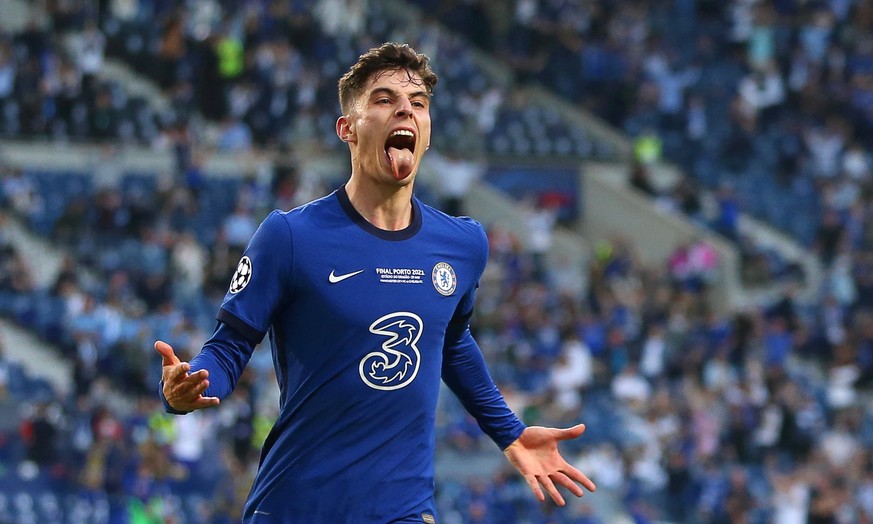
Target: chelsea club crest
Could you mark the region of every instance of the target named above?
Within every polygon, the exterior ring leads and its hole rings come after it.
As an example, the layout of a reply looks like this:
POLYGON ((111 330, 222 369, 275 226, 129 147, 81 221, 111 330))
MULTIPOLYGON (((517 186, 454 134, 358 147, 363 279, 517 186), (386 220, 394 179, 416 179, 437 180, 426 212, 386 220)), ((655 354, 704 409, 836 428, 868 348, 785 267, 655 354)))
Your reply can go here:
POLYGON ((451 265, 445 262, 439 262, 434 267, 432 271, 432 281, 435 288, 439 293, 445 296, 448 296, 454 293, 457 285, 457 278, 454 270, 451 265))

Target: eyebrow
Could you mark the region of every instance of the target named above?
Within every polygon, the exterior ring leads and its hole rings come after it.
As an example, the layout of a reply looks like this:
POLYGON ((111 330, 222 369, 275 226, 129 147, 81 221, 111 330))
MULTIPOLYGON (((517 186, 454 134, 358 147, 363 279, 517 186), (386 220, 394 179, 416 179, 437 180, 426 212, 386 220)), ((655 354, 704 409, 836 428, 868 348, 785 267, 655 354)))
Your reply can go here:
MULTIPOLYGON (((371 98, 374 96, 381 94, 387 94, 393 96, 397 96, 398 92, 392 88, 386 87, 379 87, 371 90, 369 97, 371 98)), ((417 98, 421 98, 430 99, 430 95, 424 90, 420 90, 409 94, 408 96, 410 99, 417 98)))

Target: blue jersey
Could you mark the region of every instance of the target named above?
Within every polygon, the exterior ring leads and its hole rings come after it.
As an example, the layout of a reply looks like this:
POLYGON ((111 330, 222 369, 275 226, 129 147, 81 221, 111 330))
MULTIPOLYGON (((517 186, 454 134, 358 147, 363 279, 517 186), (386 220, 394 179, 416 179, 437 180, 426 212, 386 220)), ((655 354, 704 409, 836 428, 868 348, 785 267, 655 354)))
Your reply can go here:
POLYGON ((264 445, 259 469, 244 512, 245 522, 381 522, 431 522, 435 516, 433 463, 435 414, 441 377, 501 449, 519 437, 525 427, 508 408, 489 375, 468 326, 478 282, 487 262, 487 240, 481 225, 471 219, 450 217, 413 199, 413 222, 405 230, 391 231, 378 230, 356 212, 342 188, 332 194, 286 213, 275 211, 264 220, 245 251, 218 314, 219 329, 191 364, 192 370, 209 369, 211 386, 204 395, 223 397, 231 392, 256 343, 269 333, 281 397, 279 416, 264 445))

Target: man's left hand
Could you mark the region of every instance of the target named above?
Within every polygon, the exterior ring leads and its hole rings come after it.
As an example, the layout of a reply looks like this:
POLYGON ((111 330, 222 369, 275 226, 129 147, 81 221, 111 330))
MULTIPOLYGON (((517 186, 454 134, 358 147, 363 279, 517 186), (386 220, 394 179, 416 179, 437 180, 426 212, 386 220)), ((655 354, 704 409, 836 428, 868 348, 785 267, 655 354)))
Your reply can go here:
POLYGON ((564 506, 565 502, 556 485, 561 485, 578 497, 584 494, 582 486, 593 493, 597 487, 587 476, 571 465, 561 456, 557 445, 559 441, 574 439, 580 436, 585 430, 585 424, 579 424, 571 428, 561 429, 535 426, 527 427, 518 439, 508 446, 504 451, 507 458, 518 470, 526 481, 538 500, 545 501, 543 487, 557 505, 564 506))

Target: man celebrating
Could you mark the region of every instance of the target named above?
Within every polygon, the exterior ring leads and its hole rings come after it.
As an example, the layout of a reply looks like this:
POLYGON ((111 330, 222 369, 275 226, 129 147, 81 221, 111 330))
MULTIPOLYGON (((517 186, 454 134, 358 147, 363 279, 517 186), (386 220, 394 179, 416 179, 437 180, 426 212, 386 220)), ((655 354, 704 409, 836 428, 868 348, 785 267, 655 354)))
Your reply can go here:
POLYGON ((545 500, 544 489, 559 506, 565 504, 556 484, 579 496, 596 486, 561 457, 556 443, 582 435, 584 425, 563 429, 525 426, 510 410, 492 380, 468 324, 473 311, 474 293, 487 261, 488 245, 482 226, 468 217, 454 218, 424 205, 413 194, 414 177, 431 138, 430 101, 437 79, 425 57, 406 45, 388 43, 367 52, 338 82, 342 115, 335 124, 338 137, 349 145, 352 166, 349 181, 334 193, 288 212, 275 211, 264 220, 246 248, 219 312, 217 330, 190 363, 180 362, 169 345, 158 340, 154 346, 163 358, 162 398, 168 412, 179 414, 216 405, 232 391, 256 345, 269 333, 280 391, 280 414, 263 447, 259 469, 244 510, 244 522, 373 522, 434 523, 435 517, 433 454, 436 406, 441 378, 524 477, 538 500, 545 500))

